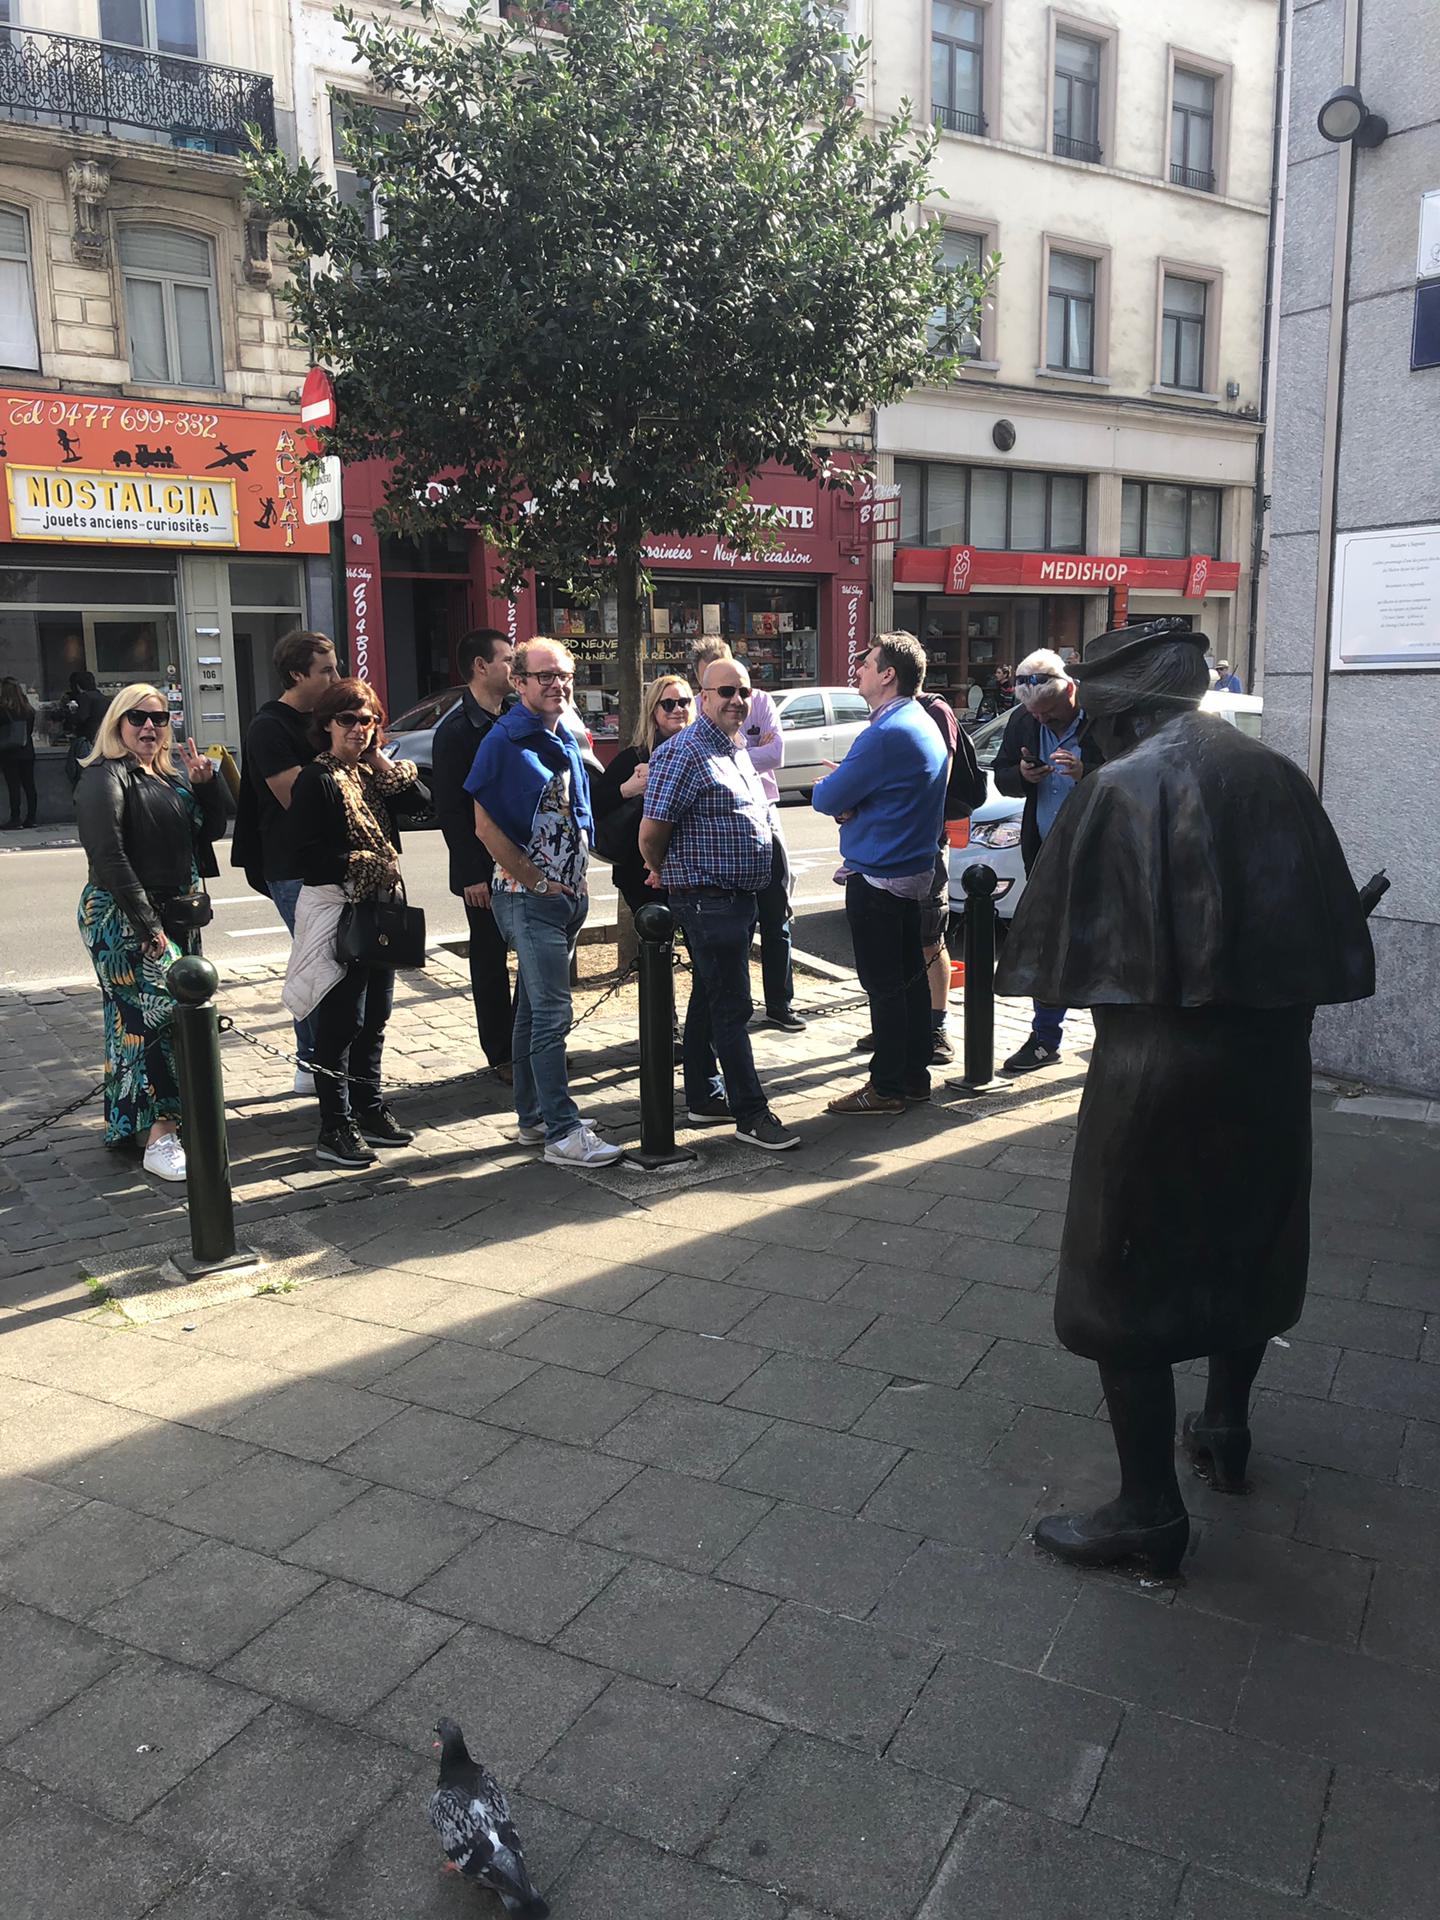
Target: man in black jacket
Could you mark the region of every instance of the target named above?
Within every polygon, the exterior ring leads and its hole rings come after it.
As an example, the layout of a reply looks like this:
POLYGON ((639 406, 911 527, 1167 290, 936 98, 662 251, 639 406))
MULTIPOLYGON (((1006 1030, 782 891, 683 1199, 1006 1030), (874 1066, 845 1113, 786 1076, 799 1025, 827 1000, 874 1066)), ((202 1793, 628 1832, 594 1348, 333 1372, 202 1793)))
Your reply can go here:
MULTIPOLYGON (((1021 854, 1027 876, 1056 817, 1082 777, 1100 764, 1100 757, 1090 738, 1076 688, 1058 654, 1042 648, 1021 662, 1014 678, 1020 704, 1013 711, 991 770, 999 792, 1024 801, 1021 828, 1021 854)), ((1014 1074, 1032 1071, 1059 1062, 1065 1009, 1034 1003, 1031 1037, 1004 1063, 1003 1071, 1014 1074)))
POLYGON ((469 929, 469 966, 479 1040, 488 1062, 503 1082, 511 1083, 513 1009, 506 948, 491 911, 492 857, 476 833, 473 801, 464 786, 480 743, 496 720, 515 702, 510 673, 513 648, 505 635, 494 628, 468 632, 457 648, 457 666, 467 682, 461 696, 435 729, 432 742, 432 798, 449 853, 450 890, 464 901, 469 929))

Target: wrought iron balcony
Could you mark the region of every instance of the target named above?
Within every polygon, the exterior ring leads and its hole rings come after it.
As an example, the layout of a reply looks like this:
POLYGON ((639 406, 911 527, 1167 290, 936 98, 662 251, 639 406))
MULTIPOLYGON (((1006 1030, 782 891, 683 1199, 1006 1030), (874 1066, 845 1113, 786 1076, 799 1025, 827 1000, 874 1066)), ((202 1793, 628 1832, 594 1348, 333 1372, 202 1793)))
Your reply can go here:
POLYGON ((247 149, 246 125, 256 126, 267 145, 275 141, 274 91, 271 78, 179 56, 36 29, 9 27, 0 32, 0 119, 21 125, 64 127, 78 134, 167 141, 173 146, 235 157, 247 149))
POLYGON ((1098 164, 1104 159, 1101 146, 1093 141, 1066 136, 1056 133, 1053 137, 1053 151, 1055 156, 1098 164))
POLYGON ((1216 174, 1211 170, 1190 168, 1172 162, 1170 169, 1170 183, 1212 194, 1216 189, 1216 174))
POLYGON ((932 106, 932 122, 945 130, 979 136, 986 132, 987 123, 983 114, 965 111, 934 102, 932 106))

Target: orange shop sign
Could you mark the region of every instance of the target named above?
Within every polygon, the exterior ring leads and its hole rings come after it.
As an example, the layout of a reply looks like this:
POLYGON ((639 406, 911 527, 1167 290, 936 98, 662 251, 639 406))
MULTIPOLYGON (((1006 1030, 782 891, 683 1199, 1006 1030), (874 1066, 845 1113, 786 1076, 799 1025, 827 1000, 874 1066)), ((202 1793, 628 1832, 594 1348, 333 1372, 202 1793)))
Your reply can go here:
POLYGON ((310 444, 293 414, 0 389, 0 463, 5 470, 6 539, 277 553, 321 553, 328 549, 328 528, 307 526, 302 519, 300 460, 310 444))

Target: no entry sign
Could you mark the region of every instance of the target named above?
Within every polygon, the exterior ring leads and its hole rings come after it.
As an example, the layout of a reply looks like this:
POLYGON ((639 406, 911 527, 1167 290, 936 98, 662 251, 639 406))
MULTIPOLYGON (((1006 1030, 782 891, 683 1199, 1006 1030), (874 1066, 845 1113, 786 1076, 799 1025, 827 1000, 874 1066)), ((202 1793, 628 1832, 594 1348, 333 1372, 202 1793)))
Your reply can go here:
POLYGON ((307 374, 301 393, 301 423, 311 429, 332 427, 336 424, 337 412, 333 386, 327 371, 315 365, 307 374))

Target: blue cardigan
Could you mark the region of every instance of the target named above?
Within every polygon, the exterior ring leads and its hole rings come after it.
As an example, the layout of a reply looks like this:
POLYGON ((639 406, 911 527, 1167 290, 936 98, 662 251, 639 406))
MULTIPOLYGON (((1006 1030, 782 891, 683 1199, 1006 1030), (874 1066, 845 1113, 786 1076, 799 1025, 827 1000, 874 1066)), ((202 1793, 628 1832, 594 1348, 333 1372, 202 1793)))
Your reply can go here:
POLYGON ((813 789, 813 808, 832 817, 853 811, 854 817, 841 825, 840 847, 845 866, 857 872, 880 877, 902 877, 933 869, 942 828, 947 780, 947 754, 937 726, 914 699, 900 699, 876 715, 853 743, 843 762, 813 789))
POLYGON ((576 740, 563 723, 553 730, 521 703, 502 715, 489 729, 479 747, 463 787, 520 849, 527 850, 533 834, 536 812, 546 787, 556 775, 569 769, 571 803, 575 821, 588 844, 594 834, 588 774, 576 740))

